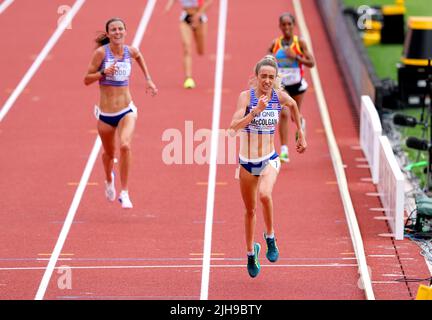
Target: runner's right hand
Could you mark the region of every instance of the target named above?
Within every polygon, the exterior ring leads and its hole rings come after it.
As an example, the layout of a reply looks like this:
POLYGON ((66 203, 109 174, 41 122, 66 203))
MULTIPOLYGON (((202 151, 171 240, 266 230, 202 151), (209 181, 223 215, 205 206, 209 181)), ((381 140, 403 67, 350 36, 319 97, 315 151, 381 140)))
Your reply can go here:
POLYGON ((288 58, 294 60, 296 58, 297 54, 293 49, 289 47, 285 47, 285 52, 288 58))
POLYGON ((269 100, 267 96, 265 95, 261 95, 258 101, 258 103, 256 109, 258 112, 262 112, 266 108, 268 104, 268 100, 269 100))
POLYGON ((109 67, 105 69, 104 68, 104 73, 107 75, 111 76, 115 74, 115 72, 117 69, 116 65, 117 61, 116 59, 114 63, 114 64, 109 67))

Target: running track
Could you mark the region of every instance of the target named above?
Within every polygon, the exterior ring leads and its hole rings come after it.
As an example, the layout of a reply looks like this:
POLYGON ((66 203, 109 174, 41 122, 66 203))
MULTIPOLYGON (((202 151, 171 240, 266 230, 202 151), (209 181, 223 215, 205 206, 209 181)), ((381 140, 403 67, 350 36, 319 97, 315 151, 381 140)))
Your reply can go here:
MULTIPOLYGON (((156 98, 145 95, 143 79, 136 67, 130 89, 139 110, 139 120, 133 144, 133 165, 130 190, 135 209, 125 212, 116 204, 107 203, 103 195, 103 175, 99 156, 92 172, 56 266, 72 267, 71 288, 61 289, 62 273, 54 270, 43 299, 199 299, 201 294, 202 261, 209 166, 196 164, 166 165, 161 156, 168 142, 161 139, 168 128, 176 129, 186 135, 185 126, 193 122, 193 131, 211 128, 213 107, 219 1, 215 1, 209 12, 209 30, 206 57, 194 58, 194 74, 199 87, 191 91, 183 91, 178 28, 178 5, 167 15, 162 14, 164 3, 158 0, 140 47, 160 92, 156 98)), ((92 111, 98 97, 97 86, 86 87, 81 83, 91 55, 95 31, 101 30, 108 17, 121 16, 126 22, 131 42, 147 2, 130 0, 127 7, 109 1, 86 1, 73 20, 72 29, 66 30, 0 125, 1 172, 0 227, 0 299, 34 299, 97 136, 92 111)), ((274 191, 276 231, 282 259, 271 266, 261 254, 262 270, 258 278, 250 280, 245 268, 243 209, 238 184, 234 177, 236 164, 219 164, 217 168, 212 240, 212 255, 208 292, 208 299, 365 299, 357 284, 359 275, 312 83, 307 72, 310 88, 305 98, 303 111, 308 122, 308 152, 302 156, 291 153, 291 163, 283 167, 274 191)), ((350 190, 364 240, 377 299, 411 299, 418 286, 393 281, 402 277, 427 277, 428 272, 416 246, 407 241, 397 242, 377 235, 388 232, 386 223, 372 218, 381 214, 368 209, 380 207, 378 199, 364 194, 377 191, 367 179, 369 173, 361 166, 363 155, 358 148, 357 120, 351 112, 340 74, 313 1, 302 1, 315 52, 317 62, 337 141, 345 164, 350 190)), ((228 128, 239 92, 244 89, 255 62, 263 56, 271 40, 278 35, 277 18, 282 11, 294 11, 291 1, 276 0, 265 11, 266 19, 252 20, 264 11, 260 1, 229 1, 225 48, 220 127, 228 128)), ((16 0, 0 16, 0 24, 7 44, 0 66, 8 76, 3 78, 0 96, 2 106, 57 26, 57 8, 63 4, 73 5, 73 1, 40 1, 16 0)), ((257 239, 261 242, 262 216, 258 209, 257 239)))

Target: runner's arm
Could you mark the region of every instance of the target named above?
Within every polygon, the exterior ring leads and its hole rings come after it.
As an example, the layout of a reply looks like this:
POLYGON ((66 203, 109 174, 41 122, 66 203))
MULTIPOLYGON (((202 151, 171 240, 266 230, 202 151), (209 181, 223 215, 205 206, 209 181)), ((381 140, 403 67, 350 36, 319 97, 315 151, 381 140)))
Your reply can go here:
POLYGON ((104 58, 104 54, 103 48, 98 48, 98 49, 94 51, 91 61, 89 65, 88 70, 84 78, 84 83, 85 85, 89 85, 101 79, 103 76, 99 70, 100 65, 101 65, 104 58))
POLYGON ((283 107, 288 107, 292 116, 293 120, 297 127, 297 133, 296 150, 300 153, 304 152, 307 146, 306 140, 305 137, 303 130, 301 126, 300 114, 296 101, 284 91, 280 91, 279 94, 279 98, 280 102, 283 107))
POLYGON ((305 40, 301 38, 299 40, 300 47, 302 51, 303 55, 303 57, 297 56, 297 61, 298 61, 306 66, 310 68, 314 67, 315 63, 315 61, 311 53, 308 48, 305 40))
POLYGON ((129 46, 129 50, 132 56, 137 62, 144 75, 147 82, 147 89, 150 89, 153 96, 157 94, 158 90, 151 77, 146 64, 143 56, 139 49, 131 46, 130 48, 129 46))
POLYGON ((268 53, 272 54, 273 55, 274 55, 273 51, 275 44, 275 40, 273 40, 271 45, 268 50, 268 53))
POLYGON ((302 131, 301 125, 300 114, 296 101, 284 91, 279 91, 279 97, 282 107, 286 107, 289 108, 292 119, 296 126, 298 131, 302 131))
POLYGON ((199 9, 197 12, 197 15, 200 16, 205 13, 212 3, 213 0, 205 0, 203 4, 199 9))
POLYGON ((247 125, 259 114, 267 107, 268 103, 268 98, 265 94, 259 97, 257 106, 250 111, 246 116, 245 111, 246 107, 249 103, 249 90, 242 92, 239 97, 236 110, 234 114, 232 122, 229 130, 235 134, 238 130, 243 128, 247 125))
POLYGON ((255 114, 254 110, 246 115, 245 116, 246 107, 248 103, 248 91, 243 91, 239 96, 236 110, 234 113, 230 126, 229 131, 231 131, 234 136, 237 132, 237 131, 243 128, 252 121, 256 114, 255 114))
POLYGON ((129 49, 133 58, 135 59, 143 73, 147 82, 148 82, 152 81, 151 77, 149 73, 148 69, 143 56, 141 52, 137 48, 133 47, 129 47, 129 49))

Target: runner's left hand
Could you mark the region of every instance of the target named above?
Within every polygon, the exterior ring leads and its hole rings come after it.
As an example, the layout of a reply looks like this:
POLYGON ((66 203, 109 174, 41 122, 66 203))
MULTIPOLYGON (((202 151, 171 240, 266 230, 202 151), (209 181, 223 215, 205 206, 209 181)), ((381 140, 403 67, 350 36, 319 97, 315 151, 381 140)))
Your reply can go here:
POLYGON ((285 52, 288 58, 294 60, 296 58, 297 54, 292 48, 288 47, 286 47, 285 50, 285 52))
POLYGON ((298 130, 300 131, 297 131, 296 144, 296 150, 298 153, 302 153, 306 150, 307 146, 307 143, 302 130, 298 130))
POLYGON ((147 83, 146 92, 147 94, 150 89, 152 96, 155 96, 158 92, 158 90, 156 86, 153 82, 154 81, 150 80, 147 83))

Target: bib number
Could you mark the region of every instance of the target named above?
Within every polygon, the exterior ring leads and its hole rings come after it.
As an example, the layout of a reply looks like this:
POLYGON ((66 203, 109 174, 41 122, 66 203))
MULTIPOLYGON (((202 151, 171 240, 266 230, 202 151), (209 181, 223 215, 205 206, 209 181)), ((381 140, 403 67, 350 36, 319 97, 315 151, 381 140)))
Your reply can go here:
MULTIPOLYGON (((123 81, 127 81, 130 75, 131 71, 131 66, 130 62, 124 61, 126 62, 117 62, 116 64, 116 68, 117 68, 114 74, 110 76, 108 74, 106 77, 107 80, 120 82, 123 81)), ((106 64, 106 69, 114 64, 114 61, 109 60, 106 64)))
POLYGON ((286 86, 292 85, 301 82, 301 70, 298 68, 282 68, 284 69, 280 69, 280 73, 282 81, 282 84, 286 86))
POLYGON ((277 158, 273 160, 269 160, 269 165, 273 167, 277 172, 278 173, 279 173, 281 165, 280 160, 281 159, 277 158))

